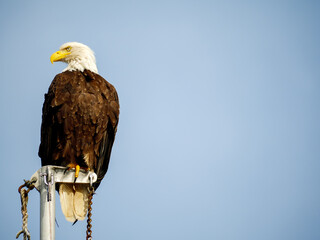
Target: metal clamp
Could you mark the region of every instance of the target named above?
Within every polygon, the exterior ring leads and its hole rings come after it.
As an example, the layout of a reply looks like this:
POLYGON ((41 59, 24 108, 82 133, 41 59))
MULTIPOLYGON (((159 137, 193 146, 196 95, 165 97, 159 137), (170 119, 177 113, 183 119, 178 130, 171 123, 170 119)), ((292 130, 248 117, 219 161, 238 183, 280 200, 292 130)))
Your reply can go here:
POLYGON ((47 200, 48 202, 52 200, 51 195, 51 188, 54 183, 54 180, 53 173, 50 174, 51 178, 48 177, 49 174, 47 173, 40 173, 40 177, 44 177, 43 180, 47 188, 47 200), (48 180, 49 178, 49 182, 48 180))
POLYGON ((89 177, 89 181, 90 187, 90 189, 93 185, 94 174, 92 173, 90 173, 88 177, 89 177))

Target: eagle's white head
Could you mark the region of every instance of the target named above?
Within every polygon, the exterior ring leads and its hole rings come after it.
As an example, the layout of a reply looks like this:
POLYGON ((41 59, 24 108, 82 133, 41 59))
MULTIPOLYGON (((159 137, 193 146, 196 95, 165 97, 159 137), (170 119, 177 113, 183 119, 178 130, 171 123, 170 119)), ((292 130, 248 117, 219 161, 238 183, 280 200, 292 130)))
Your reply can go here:
POLYGON ((51 63, 58 61, 66 62, 68 64, 67 68, 62 71, 83 71, 86 69, 91 71, 95 73, 98 73, 94 52, 87 46, 83 44, 76 42, 70 42, 63 44, 60 48, 60 50, 52 54, 50 59, 51 63))

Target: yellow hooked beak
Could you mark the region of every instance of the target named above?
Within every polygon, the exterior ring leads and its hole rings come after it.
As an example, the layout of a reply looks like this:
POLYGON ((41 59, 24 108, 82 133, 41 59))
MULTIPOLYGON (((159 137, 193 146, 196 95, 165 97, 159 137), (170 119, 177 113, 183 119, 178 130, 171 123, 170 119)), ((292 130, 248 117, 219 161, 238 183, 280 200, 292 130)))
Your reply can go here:
POLYGON ((65 57, 71 53, 71 52, 64 50, 60 50, 62 51, 58 51, 52 54, 50 58, 51 63, 53 64, 53 62, 55 62, 65 58, 65 57))

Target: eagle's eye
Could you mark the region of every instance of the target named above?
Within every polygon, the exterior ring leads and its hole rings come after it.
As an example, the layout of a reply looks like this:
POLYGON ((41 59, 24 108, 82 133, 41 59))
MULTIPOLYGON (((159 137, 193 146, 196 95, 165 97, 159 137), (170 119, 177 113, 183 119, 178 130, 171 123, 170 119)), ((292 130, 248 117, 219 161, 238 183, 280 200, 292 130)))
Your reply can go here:
POLYGON ((71 51, 71 47, 67 47, 66 50, 66 51, 70 52, 71 51))

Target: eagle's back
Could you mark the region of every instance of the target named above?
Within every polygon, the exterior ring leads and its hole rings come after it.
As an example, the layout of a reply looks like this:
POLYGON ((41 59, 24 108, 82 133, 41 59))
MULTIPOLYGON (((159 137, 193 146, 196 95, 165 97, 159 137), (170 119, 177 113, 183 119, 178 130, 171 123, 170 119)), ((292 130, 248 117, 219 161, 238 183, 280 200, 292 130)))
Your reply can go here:
POLYGON ((41 132, 41 141, 39 149, 39 155, 43 165, 51 165, 66 166, 71 163, 75 163, 83 167, 88 167, 96 172, 98 176, 98 180, 95 184, 95 188, 98 187, 102 179, 107 171, 112 147, 116 133, 119 116, 119 104, 117 92, 114 87, 99 75, 87 70, 83 72, 77 71, 67 71, 56 75, 50 86, 47 94, 45 94, 45 101, 43 106, 43 110, 41 132))

